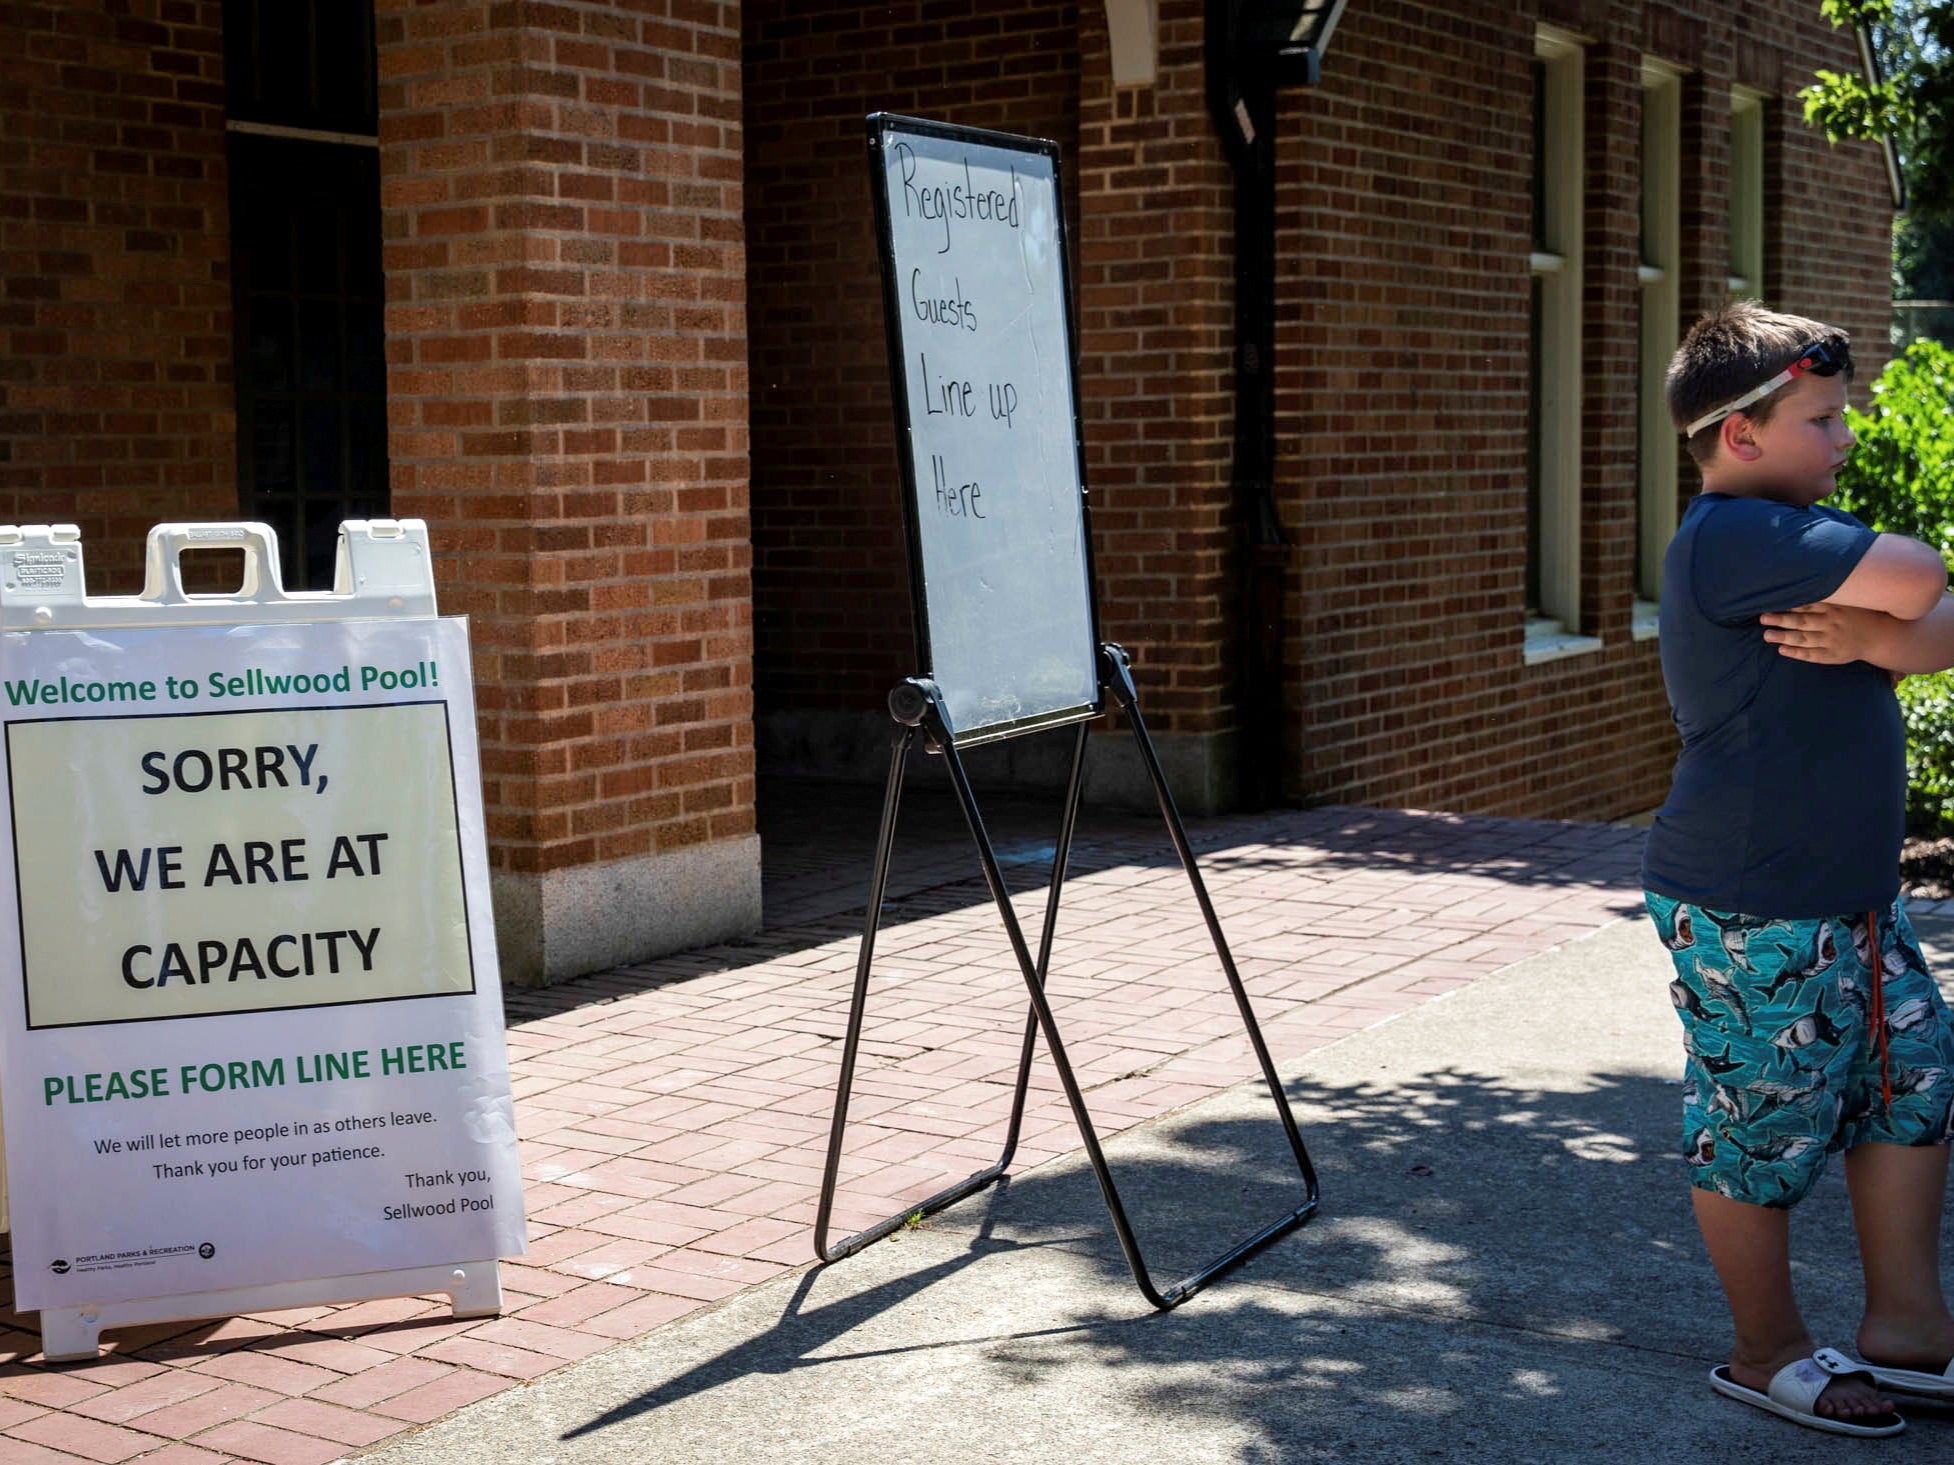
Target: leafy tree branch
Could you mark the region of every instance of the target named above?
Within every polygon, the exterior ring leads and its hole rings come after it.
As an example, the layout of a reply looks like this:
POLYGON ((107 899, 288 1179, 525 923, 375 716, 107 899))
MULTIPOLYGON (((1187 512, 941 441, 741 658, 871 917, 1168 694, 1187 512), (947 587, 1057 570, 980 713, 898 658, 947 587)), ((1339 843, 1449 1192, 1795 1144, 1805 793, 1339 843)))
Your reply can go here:
POLYGON ((1823 130, 1829 139, 1893 140, 1908 184, 1910 211, 1916 221, 1954 223, 1954 6, 1943 0, 1821 0, 1823 13, 1836 27, 1868 27, 1881 75, 1875 82, 1862 75, 1823 70, 1799 94, 1807 121, 1823 130))

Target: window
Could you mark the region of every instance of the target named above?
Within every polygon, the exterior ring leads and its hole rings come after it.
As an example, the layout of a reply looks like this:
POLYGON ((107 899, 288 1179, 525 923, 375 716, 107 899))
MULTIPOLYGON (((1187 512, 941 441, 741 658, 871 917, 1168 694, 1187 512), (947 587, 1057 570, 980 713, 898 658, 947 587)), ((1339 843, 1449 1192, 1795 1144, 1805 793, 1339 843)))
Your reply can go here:
POLYGON ((1765 123, 1763 95, 1738 87, 1731 94, 1728 237, 1730 256, 1728 290, 1733 297, 1762 298, 1764 291, 1764 141, 1765 123))
POLYGON ((1524 655, 1529 664, 1596 649, 1600 641, 1580 635, 1580 495, 1583 130, 1583 51, 1571 34, 1544 26, 1537 32, 1534 69, 1534 142, 1530 394, 1528 490, 1527 614, 1524 655))
POLYGON ((1632 633, 1640 640, 1655 635, 1663 555, 1677 525, 1679 442, 1664 401, 1664 377, 1678 341, 1680 298, 1681 75, 1676 69, 1652 58, 1644 58, 1642 74, 1639 314, 1637 557, 1632 633))
POLYGON ((284 583, 290 588, 330 588, 340 520, 386 516, 389 507, 375 64, 371 6, 331 0, 227 0, 224 6, 241 512, 278 530, 284 583))

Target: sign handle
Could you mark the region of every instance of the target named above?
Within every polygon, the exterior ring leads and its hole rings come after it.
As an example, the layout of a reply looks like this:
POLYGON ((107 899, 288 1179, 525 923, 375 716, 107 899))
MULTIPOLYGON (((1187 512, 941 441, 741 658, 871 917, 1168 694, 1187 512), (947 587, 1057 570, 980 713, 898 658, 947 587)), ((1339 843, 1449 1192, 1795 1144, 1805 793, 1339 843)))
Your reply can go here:
POLYGON ((333 588, 325 591, 287 590, 283 587, 276 530, 260 522, 166 523, 153 526, 146 541, 144 589, 137 596, 87 595, 79 529, 74 525, 0 525, 0 629, 96 629, 166 625, 434 617, 437 613, 431 552, 424 520, 375 519, 343 521, 337 542, 333 588), (242 587, 231 593, 192 593, 183 586, 182 555, 198 549, 240 550, 245 560, 242 587))
POLYGON ((211 599, 208 595, 194 595, 185 588, 182 572, 182 555, 191 550, 236 549, 243 551, 245 566, 241 589, 225 599, 253 603, 274 602, 285 599, 276 533, 267 525, 255 521, 204 524, 166 523, 153 526, 147 536, 145 556, 145 582, 140 598, 155 605, 184 606, 211 599))

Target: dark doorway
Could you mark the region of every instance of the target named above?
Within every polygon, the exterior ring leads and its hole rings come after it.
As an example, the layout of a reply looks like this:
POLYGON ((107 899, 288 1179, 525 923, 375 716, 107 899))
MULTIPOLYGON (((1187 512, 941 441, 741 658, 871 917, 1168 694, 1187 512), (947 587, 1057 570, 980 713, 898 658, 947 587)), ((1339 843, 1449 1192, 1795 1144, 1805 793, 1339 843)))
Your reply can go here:
POLYGON ((330 588, 338 526, 342 519, 386 516, 389 507, 375 61, 371 6, 336 0, 227 0, 225 11, 239 458, 240 509, 278 530, 285 583, 294 588, 330 588))

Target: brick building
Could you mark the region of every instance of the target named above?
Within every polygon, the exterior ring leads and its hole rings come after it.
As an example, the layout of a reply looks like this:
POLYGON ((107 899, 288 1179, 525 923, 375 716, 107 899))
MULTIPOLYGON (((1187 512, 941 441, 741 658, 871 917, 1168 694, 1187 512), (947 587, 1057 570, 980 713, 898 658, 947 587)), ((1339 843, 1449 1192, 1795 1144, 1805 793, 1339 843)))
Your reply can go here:
MULTIPOLYGON (((1880 151, 1814 136, 1793 95, 1817 67, 1856 68, 1854 43, 1802 0, 1350 0, 1313 86, 1283 86, 1231 137, 1215 93, 1224 0, 858 4, 794 0, 0 0, 0 520, 80 524, 95 591, 133 589, 143 530, 159 518, 266 518, 285 536, 288 581, 318 583, 339 517, 385 514, 429 520, 444 609, 471 617, 503 962, 512 980, 544 980, 750 928, 758 919, 757 772, 876 777, 886 735, 881 696, 914 666, 862 117, 880 109, 1055 138, 1064 154, 1101 625, 1133 652, 1162 754, 1192 807, 1279 796, 1556 817, 1616 817, 1655 805, 1673 755, 1649 611, 1659 550, 1689 485, 1648 383, 1683 321, 1736 289, 1847 325, 1873 368, 1887 335, 1890 192, 1880 151), (1265 227, 1272 268, 1251 269, 1265 227)), ((988 776, 1035 783, 1053 772, 1031 738, 993 751, 988 776)), ((1093 760, 1103 798, 1135 790, 1121 739, 1093 760)))

